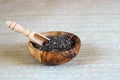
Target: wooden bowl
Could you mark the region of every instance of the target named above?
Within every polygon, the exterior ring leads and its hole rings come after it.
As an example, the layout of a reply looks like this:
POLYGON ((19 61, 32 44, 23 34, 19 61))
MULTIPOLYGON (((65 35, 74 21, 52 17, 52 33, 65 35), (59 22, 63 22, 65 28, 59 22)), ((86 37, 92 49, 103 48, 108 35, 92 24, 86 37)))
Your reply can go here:
POLYGON ((72 49, 64 51, 54 51, 56 52, 49 51, 45 51, 37 49, 34 47, 31 41, 29 41, 27 47, 28 45, 29 52, 31 53, 32 57, 38 61, 43 64, 51 65, 55 65, 64 63, 69 61, 74 57, 76 56, 79 50, 81 45, 81 41, 80 41, 79 37, 78 37, 75 35, 71 33, 60 31, 52 31, 50 32, 45 32, 40 34, 43 34, 45 36, 64 36, 69 38, 75 42, 75 43, 72 49))

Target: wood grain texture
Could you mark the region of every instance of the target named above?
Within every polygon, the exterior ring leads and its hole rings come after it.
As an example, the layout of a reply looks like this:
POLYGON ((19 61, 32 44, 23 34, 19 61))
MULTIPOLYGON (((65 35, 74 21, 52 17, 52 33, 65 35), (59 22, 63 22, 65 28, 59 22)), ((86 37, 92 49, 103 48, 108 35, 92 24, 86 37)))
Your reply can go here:
POLYGON ((51 31, 49 32, 45 32, 41 33, 42 35, 47 36, 63 36, 68 38, 73 41, 74 41, 74 45, 72 45, 73 47, 71 49, 63 51, 47 51, 36 49, 33 45, 31 41, 28 42, 28 49, 32 56, 32 57, 38 61, 43 64, 50 65, 56 65, 65 63, 69 61, 77 55, 80 49, 81 43, 80 38, 75 35, 71 33, 60 31, 51 31))
POLYGON ((120 0, 0 0, 0 80, 10 80, 8 79, 17 80, 21 79, 24 80, 41 80, 39 79, 46 80, 100 80, 119 80, 120 78, 120 0), (57 66, 45 66, 40 64, 33 59, 30 56, 26 45, 28 41, 23 35, 17 34, 13 32, 6 27, 5 22, 7 20, 13 20, 22 25, 23 25, 23 27, 32 31, 44 32, 49 31, 57 30, 61 31, 65 31, 73 33, 77 35, 81 38, 82 45, 81 46, 81 50, 75 58, 69 62, 65 64, 57 66))

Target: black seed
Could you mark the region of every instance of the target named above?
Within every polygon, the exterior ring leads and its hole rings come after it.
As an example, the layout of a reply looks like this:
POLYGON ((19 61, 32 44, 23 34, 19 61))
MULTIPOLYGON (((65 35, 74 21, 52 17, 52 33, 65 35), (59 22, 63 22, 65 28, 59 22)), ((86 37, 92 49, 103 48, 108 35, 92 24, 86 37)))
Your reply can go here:
POLYGON ((73 41, 66 37, 62 36, 48 36, 48 37, 50 40, 43 43, 43 46, 33 43, 32 43, 34 47, 41 50, 50 51, 54 52, 55 51, 63 51, 71 49, 74 45, 74 41, 73 41))

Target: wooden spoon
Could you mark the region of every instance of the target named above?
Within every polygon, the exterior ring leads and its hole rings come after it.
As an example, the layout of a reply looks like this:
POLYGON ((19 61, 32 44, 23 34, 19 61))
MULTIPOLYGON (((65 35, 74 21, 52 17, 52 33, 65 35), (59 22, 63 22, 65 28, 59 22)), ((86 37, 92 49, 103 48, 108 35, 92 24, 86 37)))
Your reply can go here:
POLYGON ((29 30, 25 30, 21 25, 17 24, 15 23, 17 22, 10 21, 6 21, 7 26, 11 29, 15 31, 23 34, 27 37, 32 41, 40 45, 41 45, 47 40, 48 40, 50 39, 46 37, 37 32, 30 32, 29 30))

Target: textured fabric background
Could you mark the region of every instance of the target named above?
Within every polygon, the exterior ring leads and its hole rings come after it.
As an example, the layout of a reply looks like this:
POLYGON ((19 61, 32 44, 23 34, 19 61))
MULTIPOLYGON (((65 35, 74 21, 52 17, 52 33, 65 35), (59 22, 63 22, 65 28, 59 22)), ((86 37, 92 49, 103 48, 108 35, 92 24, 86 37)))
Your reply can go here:
POLYGON ((120 0, 0 0, 0 80, 120 80, 120 0), (7 20, 13 20, 25 27, 24 28, 28 29, 32 31, 36 31, 41 32, 57 30, 66 31, 73 33, 79 36, 82 42, 81 50, 75 58, 69 62, 68 63, 56 66, 47 66, 40 64, 31 57, 27 49, 26 45, 28 40, 23 35, 16 33, 12 31, 6 27, 5 22, 7 20))

